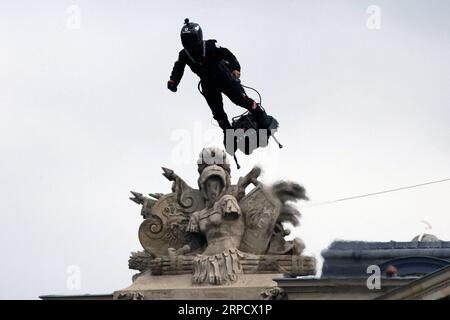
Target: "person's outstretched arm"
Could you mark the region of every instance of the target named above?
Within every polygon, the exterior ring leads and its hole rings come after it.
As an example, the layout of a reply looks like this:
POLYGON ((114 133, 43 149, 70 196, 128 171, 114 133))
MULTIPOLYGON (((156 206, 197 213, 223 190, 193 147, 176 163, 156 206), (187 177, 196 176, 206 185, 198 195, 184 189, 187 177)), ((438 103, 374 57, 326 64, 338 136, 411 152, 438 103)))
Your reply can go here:
POLYGON ((171 75, 167 85, 169 90, 175 92, 177 91, 177 87, 183 76, 186 63, 185 58, 182 50, 179 54, 178 59, 174 64, 171 75))

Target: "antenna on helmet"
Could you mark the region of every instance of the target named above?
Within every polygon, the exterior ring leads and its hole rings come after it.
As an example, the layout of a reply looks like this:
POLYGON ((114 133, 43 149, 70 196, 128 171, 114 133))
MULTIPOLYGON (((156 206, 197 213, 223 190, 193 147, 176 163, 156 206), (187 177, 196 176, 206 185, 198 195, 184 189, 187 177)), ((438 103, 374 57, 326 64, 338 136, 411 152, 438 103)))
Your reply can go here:
POLYGON ((184 21, 187 26, 189 23, 189 18, 185 18, 185 19, 184 21))

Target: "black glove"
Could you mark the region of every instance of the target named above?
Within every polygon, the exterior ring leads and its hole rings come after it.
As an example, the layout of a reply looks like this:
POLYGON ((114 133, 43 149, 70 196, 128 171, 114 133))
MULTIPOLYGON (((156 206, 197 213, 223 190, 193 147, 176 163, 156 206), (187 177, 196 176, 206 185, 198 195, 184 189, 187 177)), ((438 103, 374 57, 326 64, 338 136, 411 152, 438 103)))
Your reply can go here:
POLYGON ((176 92, 177 90, 177 85, 175 81, 173 80, 169 80, 167 84, 168 89, 172 91, 172 92, 176 92))

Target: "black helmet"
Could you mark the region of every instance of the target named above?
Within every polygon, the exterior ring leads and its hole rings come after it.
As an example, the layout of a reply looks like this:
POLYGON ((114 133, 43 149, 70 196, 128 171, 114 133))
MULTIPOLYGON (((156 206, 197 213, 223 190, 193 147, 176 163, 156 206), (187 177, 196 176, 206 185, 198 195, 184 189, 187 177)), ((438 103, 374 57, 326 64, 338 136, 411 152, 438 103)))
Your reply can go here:
POLYGON ((196 23, 191 22, 190 23, 188 18, 186 18, 185 23, 181 30, 181 40, 184 48, 187 49, 192 49, 196 47, 198 45, 202 43, 203 39, 203 35, 201 27, 196 23))

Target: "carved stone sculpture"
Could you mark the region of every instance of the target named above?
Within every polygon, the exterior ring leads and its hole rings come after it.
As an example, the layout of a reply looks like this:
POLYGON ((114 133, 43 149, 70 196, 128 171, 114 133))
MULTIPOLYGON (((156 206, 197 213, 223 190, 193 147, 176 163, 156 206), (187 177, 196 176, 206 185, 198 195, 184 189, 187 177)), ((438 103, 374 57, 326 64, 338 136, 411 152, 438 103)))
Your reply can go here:
POLYGON ((154 275, 173 275, 192 274, 192 285, 221 285, 234 282, 243 274, 273 273, 282 273, 293 276, 315 274, 315 258, 301 255, 305 244, 299 239, 288 241, 283 238, 290 233, 285 228, 285 222, 298 226, 300 214, 290 203, 294 201, 307 199, 304 188, 294 182, 280 182, 272 186, 265 186, 257 180, 261 172, 257 166, 245 176, 240 178, 235 186, 231 184, 230 167, 225 151, 214 148, 206 148, 201 151, 198 163, 198 189, 192 188, 170 169, 163 168, 163 174, 172 184, 172 192, 168 194, 159 193, 146 195, 134 191, 130 199, 142 206, 141 213, 144 219, 139 229, 139 239, 145 251, 132 254, 129 263, 130 268, 154 275), (246 189, 251 183, 255 187, 247 193, 246 189))

